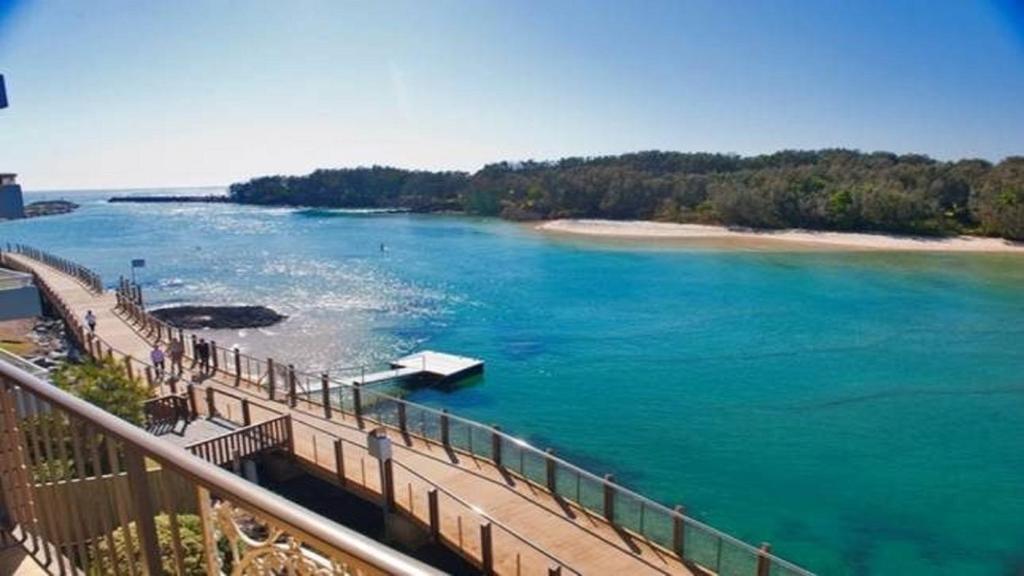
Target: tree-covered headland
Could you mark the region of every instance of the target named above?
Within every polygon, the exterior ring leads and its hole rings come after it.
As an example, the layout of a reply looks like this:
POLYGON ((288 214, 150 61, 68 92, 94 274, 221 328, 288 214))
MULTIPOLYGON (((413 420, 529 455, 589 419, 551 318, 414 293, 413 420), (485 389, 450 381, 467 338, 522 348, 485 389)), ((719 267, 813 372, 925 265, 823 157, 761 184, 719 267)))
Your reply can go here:
POLYGON ((421 212, 455 211, 520 220, 567 218, 631 219, 718 224, 774 229, 781 228, 944 235, 962 233, 988 235, 1024 240, 1024 157, 1010 157, 996 164, 977 159, 943 162, 921 155, 831 149, 815 151, 787 151, 749 157, 727 154, 660 152, 656 151, 590 158, 567 158, 552 162, 502 162, 485 166, 476 173, 413 171, 387 167, 318 170, 306 176, 267 176, 230 186, 231 200, 248 204, 352 208, 401 208, 421 212))

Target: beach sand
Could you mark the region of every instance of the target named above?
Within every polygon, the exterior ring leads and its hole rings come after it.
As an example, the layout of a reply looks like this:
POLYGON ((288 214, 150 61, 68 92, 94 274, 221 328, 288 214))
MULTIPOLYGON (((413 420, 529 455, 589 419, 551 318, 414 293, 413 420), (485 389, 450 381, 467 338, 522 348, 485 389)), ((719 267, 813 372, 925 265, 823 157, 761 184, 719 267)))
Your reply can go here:
POLYGON ((966 236, 946 237, 925 237, 867 233, 830 232, 793 229, 789 230, 763 230, 694 224, 683 224, 642 221, 620 221, 580 219, 551 220, 534 226, 537 230, 549 233, 626 240, 665 242, 713 248, 729 248, 775 250, 801 249, 806 250, 907 251, 1012 253, 1024 254, 1024 243, 995 238, 966 236))

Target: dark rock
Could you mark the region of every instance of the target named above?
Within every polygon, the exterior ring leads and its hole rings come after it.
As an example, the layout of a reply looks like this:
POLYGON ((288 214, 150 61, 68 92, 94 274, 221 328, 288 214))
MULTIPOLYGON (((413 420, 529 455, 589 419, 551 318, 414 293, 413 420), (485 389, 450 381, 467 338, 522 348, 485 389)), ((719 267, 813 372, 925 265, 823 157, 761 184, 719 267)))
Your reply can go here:
POLYGON ((151 314, 177 328, 193 330, 203 328, 224 329, 256 328, 270 326, 283 320, 287 317, 269 308, 262 306, 200 306, 184 305, 153 310, 151 314))
POLYGON ((42 201, 29 203, 24 207, 25 216, 29 218, 35 217, 65 214, 72 212, 80 206, 73 202, 62 200, 55 201, 42 201))

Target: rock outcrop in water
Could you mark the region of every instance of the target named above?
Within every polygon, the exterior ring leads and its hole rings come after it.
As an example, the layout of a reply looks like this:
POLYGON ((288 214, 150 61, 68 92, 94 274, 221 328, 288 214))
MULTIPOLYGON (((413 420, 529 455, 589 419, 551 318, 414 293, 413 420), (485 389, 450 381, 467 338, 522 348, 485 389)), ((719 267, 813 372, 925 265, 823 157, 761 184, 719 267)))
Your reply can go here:
POLYGON ((40 201, 27 204, 24 209, 25 215, 28 218, 55 215, 71 213, 80 207, 77 203, 64 200, 57 200, 55 201, 40 201))
POLYGON ((184 305, 153 310, 151 314, 177 328, 192 330, 204 328, 219 329, 231 329, 256 328, 270 326, 283 320, 287 317, 265 306, 206 306, 184 305))

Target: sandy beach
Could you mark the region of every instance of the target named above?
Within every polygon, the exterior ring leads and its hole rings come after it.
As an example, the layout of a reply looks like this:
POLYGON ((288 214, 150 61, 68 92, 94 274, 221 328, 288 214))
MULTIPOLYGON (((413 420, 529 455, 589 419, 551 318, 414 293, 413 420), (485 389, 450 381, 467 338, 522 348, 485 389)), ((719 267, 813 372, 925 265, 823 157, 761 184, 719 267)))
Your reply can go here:
POLYGON ((667 223, 644 221, 624 221, 577 219, 549 221, 536 225, 534 229, 549 233, 617 239, 681 243, 700 246, 775 250, 798 249, 963 252, 996 253, 1024 253, 1024 243, 995 238, 964 236, 942 238, 892 235, 886 234, 833 232, 794 229, 788 230, 761 230, 708 225, 667 223))

